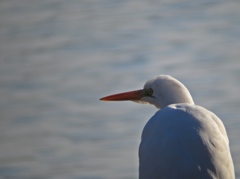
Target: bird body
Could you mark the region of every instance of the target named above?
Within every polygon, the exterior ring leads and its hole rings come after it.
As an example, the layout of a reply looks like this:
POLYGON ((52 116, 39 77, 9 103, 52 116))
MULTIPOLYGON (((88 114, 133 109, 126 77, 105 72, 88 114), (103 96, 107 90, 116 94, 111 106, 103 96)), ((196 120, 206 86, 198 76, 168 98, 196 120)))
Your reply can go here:
POLYGON ((213 113, 204 108, 194 104, 193 100, 188 90, 182 83, 168 75, 159 75, 146 82, 143 89, 108 96, 100 99, 107 101, 118 101, 131 100, 136 102, 153 104, 159 109, 153 117, 148 121, 143 130, 139 150, 139 179, 234 179, 234 168, 230 151, 228 137, 224 126, 221 120, 213 113))
POLYGON ((159 179, 163 178, 170 179, 234 179, 234 170, 230 152, 228 138, 224 127, 220 119, 213 113, 197 105, 187 104, 182 103, 170 105, 157 112, 147 123, 143 130, 141 143, 139 149, 139 157, 140 161, 139 170, 139 179, 159 179))

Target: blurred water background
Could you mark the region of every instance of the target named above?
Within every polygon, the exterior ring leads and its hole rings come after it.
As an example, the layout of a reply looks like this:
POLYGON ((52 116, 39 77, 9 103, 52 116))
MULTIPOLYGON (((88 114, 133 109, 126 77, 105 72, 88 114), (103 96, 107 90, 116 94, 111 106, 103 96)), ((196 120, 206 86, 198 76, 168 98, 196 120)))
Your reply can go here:
POLYGON ((157 110, 154 106, 137 104, 130 102, 112 103, 100 102, 99 98, 109 94, 142 88, 147 80, 159 74, 170 74, 184 83, 190 91, 196 103, 216 113, 222 120, 226 127, 230 140, 230 145, 235 166, 236 178, 240 179, 240 94, 240 1, 236 0, 180 0, 128 0, 98 0, 0 0, 0 179, 26 178, 37 179, 118 179, 136 179, 138 175, 138 147, 142 130, 146 122, 157 110))

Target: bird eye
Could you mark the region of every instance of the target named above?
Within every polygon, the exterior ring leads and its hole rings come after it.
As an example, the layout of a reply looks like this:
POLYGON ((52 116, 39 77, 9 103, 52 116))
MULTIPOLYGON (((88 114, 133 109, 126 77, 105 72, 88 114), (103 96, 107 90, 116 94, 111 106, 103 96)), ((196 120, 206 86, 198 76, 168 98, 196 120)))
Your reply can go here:
POLYGON ((148 89, 148 94, 151 95, 153 95, 153 89, 151 88, 148 89))

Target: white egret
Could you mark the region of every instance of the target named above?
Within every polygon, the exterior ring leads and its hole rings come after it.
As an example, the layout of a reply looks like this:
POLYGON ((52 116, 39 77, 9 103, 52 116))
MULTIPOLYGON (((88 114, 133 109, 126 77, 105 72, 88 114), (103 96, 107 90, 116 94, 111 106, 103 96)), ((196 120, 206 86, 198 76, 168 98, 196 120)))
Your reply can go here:
POLYGON ((113 95, 102 98, 99 100, 112 101, 118 101, 131 100, 136 102, 153 104, 160 109, 147 123, 144 128, 142 134, 141 143, 139 149, 139 179, 235 179, 234 168, 229 147, 229 142, 225 128, 220 119, 213 113, 200 106, 194 104, 193 100, 188 90, 182 83, 170 76, 164 75, 160 75, 146 82, 143 89, 113 95))

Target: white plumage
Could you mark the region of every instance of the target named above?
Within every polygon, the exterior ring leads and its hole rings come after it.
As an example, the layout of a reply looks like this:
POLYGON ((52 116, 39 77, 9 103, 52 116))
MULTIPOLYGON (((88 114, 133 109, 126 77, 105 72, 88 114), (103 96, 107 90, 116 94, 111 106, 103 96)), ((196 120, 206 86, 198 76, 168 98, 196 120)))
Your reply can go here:
POLYGON ((131 100, 137 102, 154 104, 159 110, 147 123, 144 128, 142 134, 141 143, 139 149, 139 179, 234 179, 234 168, 230 151, 228 137, 224 125, 216 115, 202 107, 195 105, 189 92, 183 84, 177 80, 167 75, 160 75, 146 82, 144 89, 108 96, 100 100, 113 101, 131 100))

